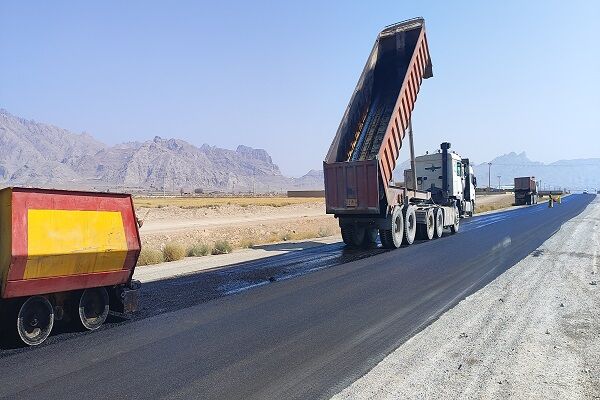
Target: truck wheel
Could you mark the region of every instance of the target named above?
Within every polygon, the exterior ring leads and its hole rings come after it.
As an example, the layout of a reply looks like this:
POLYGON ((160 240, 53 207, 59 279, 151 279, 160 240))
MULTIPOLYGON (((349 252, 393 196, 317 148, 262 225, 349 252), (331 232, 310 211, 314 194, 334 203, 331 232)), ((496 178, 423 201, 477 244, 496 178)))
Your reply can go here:
POLYGON ((377 243, 378 231, 376 228, 366 228, 364 238, 363 247, 367 248, 371 247, 376 246, 377 243))
POLYGON ((365 240, 365 228, 361 226, 351 225, 343 225, 341 228, 342 237, 345 244, 350 247, 358 247, 362 246, 365 240))
POLYGON ((404 217, 400 207, 394 207, 394 208, 390 217, 391 219, 391 229, 380 229, 379 231, 380 237, 383 247, 390 249, 395 249, 400 247, 402 243, 404 232, 404 217))
POLYGON ((426 223, 423 227, 424 232, 424 239, 430 240, 433 239, 434 235, 435 225, 435 221, 434 214, 432 209, 428 209, 426 215, 426 223))
POLYGON ((417 225, 416 220, 416 208, 411 205, 406 206, 403 211, 404 217, 404 243, 408 245, 412 244, 415 238, 417 225))
POLYGON ((42 296, 31 296, 19 308, 17 316, 17 333, 24 344, 31 346, 38 345, 45 341, 50 334, 54 323, 54 313, 53 306, 47 298, 42 296))
POLYGON ((434 212, 435 224, 435 228, 434 233, 436 238, 441 238, 443 234, 444 224, 444 219, 443 210, 440 208, 436 208, 434 212))
POLYGON ((97 330, 105 321, 109 312, 109 297, 106 289, 102 287, 85 289, 81 295, 78 308, 79 322, 84 329, 91 330, 97 330))
POLYGON ((454 222, 454 224, 450 226, 451 233, 455 234, 456 233, 459 231, 460 225, 460 219, 458 215, 457 213, 454 222))
POLYGON ((473 217, 475 208, 475 201, 471 201, 471 211, 469 213, 469 217, 473 217))

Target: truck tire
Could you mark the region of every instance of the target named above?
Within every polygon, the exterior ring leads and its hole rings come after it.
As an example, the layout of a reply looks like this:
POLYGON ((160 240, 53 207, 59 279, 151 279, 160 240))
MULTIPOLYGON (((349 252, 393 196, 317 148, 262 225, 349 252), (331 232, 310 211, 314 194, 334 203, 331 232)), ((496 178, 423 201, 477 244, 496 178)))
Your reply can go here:
POLYGON ((475 205, 475 201, 471 201, 471 211, 469 213, 469 217, 473 217, 474 215, 475 205))
POLYGON ((417 224, 417 238, 424 240, 429 240, 433 239, 434 235, 435 226, 434 209, 427 209, 425 216, 425 224, 417 224))
POLYGON ((411 245, 414 241, 416 234, 417 223, 416 222, 416 207, 412 205, 408 205, 403 209, 404 221, 404 244, 411 245))
POLYGON ((380 229, 379 232, 382 245, 385 248, 391 249, 395 249, 400 247, 402 243, 404 232, 404 217, 400 207, 394 207, 393 211, 389 217, 391 220, 391 229, 380 229))
POLYGON ((378 231, 377 228, 366 228, 365 231, 364 239, 363 243, 363 247, 368 248, 376 246, 377 244, 378 231))
POLYGON ((87 330, 97 330, 105 321, 109 312, 109 298, 108 293, 104 287, 98 287, 85 289, 80 296, 78 306, 78 320, 81 327, 87 330))
POLYGON ((54 310, 52 305, 46 297, 40 296, 32 296, 23 302, 18 309, 16 321, 17 334, 23 343, 30 346, 35 346, 40 344, 47 339, 52 330, 54 322, 54 310))
POLYGON ((457 212, 454 222, 454 224, 450 226, 451 233, 455 234, 456 233, 459 231, 460 225, 460 218, 457 212))
POLYGON ((349 247, 358 247, 362 246, 365 240, 365 228, 360 226, 352 225, 342 225, 341 230, 342 238, 345 244, 349 247))
POLYGON ((435 224, 434 234, 436 238, 441 238, 443 234, 444 224, 444 214, 442 209, 440 208, 436 208, 434 212, 435 224))

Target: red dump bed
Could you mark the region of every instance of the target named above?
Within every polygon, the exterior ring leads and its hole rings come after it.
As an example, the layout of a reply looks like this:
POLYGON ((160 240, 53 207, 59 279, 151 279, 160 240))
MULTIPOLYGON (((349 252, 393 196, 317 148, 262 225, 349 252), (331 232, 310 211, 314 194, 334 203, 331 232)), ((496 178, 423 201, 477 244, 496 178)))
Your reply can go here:
POLYGON ((417 18, 390 26, 379 34, 324 162, 326 204, 328 213, 380 213, 379 200, 385 195, 391 205, 389 188, 392 176, 422 80, 432 76, 432 70, 425 32, 424 19, 417 18))
POLYGON ((518 178, 514 178, 514 190, 517 191, 526 191, 535 193, 536 191, 536 181, 534 177, 516 177, 518 178))

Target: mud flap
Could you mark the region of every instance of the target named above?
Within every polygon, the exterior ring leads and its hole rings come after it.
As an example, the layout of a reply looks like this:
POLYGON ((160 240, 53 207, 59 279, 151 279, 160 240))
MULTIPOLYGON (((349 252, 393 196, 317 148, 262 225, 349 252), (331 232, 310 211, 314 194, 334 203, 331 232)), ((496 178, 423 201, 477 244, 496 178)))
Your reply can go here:
POLYGON ((139 290, 141 286, 140 282, 136 280, 133 280, 128 284, 116 286, 110 292, 110 310, 116 312, 124 314, 129 314, 137 312, 139 308, 139 290))

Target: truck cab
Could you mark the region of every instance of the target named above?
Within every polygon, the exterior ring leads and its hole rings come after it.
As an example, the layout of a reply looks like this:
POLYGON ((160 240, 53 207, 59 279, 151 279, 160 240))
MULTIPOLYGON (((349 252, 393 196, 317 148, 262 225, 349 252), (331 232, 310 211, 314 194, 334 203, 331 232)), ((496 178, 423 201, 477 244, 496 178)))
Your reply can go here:
MULTIPOLYGON (((461 216, 472 216, 475 208, 475 189, 477 184, 473 169, 468 158, 463 158, 455 152, 448 151, 451 143, 442 143, 440 150, 435 153, 415 157, 415 166, 417 182, 416 189, 431 192, 433 200, 438 204, 448 205, 456 202, 461 216)), ((405 181, 412 188, 411 170, 405 170, 405 181)))

